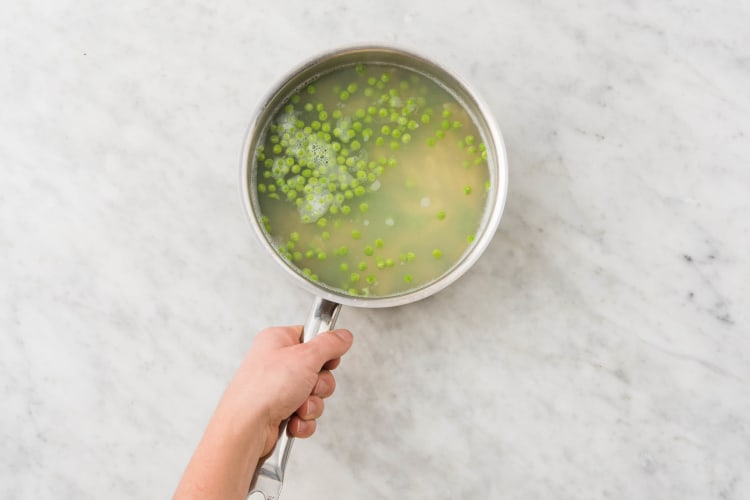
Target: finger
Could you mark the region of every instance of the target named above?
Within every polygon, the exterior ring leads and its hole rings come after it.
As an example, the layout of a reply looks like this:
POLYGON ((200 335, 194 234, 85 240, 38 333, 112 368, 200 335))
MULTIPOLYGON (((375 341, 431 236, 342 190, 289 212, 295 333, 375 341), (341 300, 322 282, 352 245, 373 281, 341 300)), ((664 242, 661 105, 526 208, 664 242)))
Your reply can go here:
POLYGON ((332 370, 338 367, 340 363, 341 359, 340 357, 328 361, 323 365, 323 369, 326 370, 332 370))
POLYGON ((318 379, 313 389, 311 394, 322 398, 326 398, 332 395, 336 387, 336 383, 334 378, 330 371, 324 370, 318 374, 318 379))
POLYGON ((348 351, 352 344, 353 340, 353 336, 348 330, 340 329, 322 333, 301 346, 304 350, 311 366, 316 371, 320 371, 324 364, 329 361, 340 357, 348 351))
POLYGON ((287 431, 290 436, 298 438, 306 438, 311 436, 315 432, 317 424, 315 420, 304 421, 293 415, 290 420, 287 431))
POLYGON ((298 409, 295 414, 298 418, 305 421, 314 420, 320 417, 324 410, 324 403, 323 399, 317 396, 309 396, 305 401, 298 409))
POLYGON ((303 328, 301 325, 296 325, 292 326, 279 326, 266 328, 257 334, 254 344, 268 347, 284 347, 299 344, 303 328))

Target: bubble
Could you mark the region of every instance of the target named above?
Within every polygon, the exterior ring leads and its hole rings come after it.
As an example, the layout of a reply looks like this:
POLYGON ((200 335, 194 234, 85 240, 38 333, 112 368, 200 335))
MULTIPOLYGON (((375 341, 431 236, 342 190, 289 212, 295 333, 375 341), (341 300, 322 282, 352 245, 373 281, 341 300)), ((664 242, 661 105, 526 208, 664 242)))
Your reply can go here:
POLYGON ((317 222, 322 216, 326 214, 333 198, 325 187, 318 185, 312 192, 306 196, 306 203, 301 204, 298 208, 298 210, 301 220, 305 223, 310 223, 317 222))
POLYGON ((424 208, 425 208, 429 207, 431 202, 429 198, 427 197, 425 197, 420 200, 420 205, 424 208))
POLYGON ((330 167, 336 164, 336 154, 331 144, 325 142, 317 138, 309 141, 306 148, 307 161, 317 167, 330 167))
POLYGON ((294 112, 286 112, 281 114, 277 120, 277 130, 281 132, 290 132, 295 130, 295 125, 297 118, 294 112))

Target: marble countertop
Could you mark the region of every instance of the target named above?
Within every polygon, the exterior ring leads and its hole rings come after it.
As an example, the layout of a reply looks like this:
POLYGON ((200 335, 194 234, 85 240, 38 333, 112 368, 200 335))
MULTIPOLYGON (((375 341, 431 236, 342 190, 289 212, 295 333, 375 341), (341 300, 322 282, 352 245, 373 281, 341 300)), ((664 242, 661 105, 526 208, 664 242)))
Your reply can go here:
POLYGON ((425 301, 389 310, 344 309, 338 323, 356 333, 356 343, 337 373, 338 387, 313 438, 295 443, 282 499, 488 498, 493 499, 745 499, 750 497, 750 47, 750 6, 741 2, 455 2, 449 5, 424 0, 412 2, 147 2, 11 2, 0 19, 0 173, 0 496, 4 498, 169 498, 223 389, 258 330, 267 325, 301 323, 313 298, 287 280, 257 243, 243 212, 238 183, 240 149, 252 112, 272 83, 310 56, 338 46, 367 42, 396 44, 426 54, 464 76, 487 101, 505 136, 511 170, 508 202, 496 236, 475 267, 452 286, 425 301))

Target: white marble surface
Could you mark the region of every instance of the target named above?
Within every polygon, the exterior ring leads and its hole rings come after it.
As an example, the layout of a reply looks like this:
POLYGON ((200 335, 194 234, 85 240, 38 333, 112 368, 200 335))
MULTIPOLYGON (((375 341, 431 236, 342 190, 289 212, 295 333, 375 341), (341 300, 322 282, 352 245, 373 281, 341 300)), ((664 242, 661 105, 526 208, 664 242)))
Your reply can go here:
POLYGON ((286 281, 255 241, 242 210, 238 185, 238 159, 246 126, 261 95, 288 69, 321 50, 362 41, 394 42, 430 55, 467 77, 488 101, 505 135, 512 174, 507 208, 496 237, 475 268, 450 288, 420 303, 389 310, 344 309, 339 324, 355 331, 357 342, 338 372, 339 387, 314 438, 295 444, 283 499, 487 498, 492 499, 750 499, 750 30, 750 5, 743 2, 549 2, 369 2, 49 1, 6 2, 0 25, 0 498, 169 498, 221 392, 255 334, 265 325, 301 322, 312 298, 286 281))

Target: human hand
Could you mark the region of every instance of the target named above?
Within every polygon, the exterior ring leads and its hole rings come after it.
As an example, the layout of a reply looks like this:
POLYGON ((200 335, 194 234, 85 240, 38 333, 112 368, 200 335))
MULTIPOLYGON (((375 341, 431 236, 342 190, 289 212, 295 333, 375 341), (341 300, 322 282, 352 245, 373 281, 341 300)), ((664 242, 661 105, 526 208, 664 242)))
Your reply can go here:
POLYGON ((277 442, 280 423, 289 417, 288 432, 294 437, 308 437, 315 432, 316 424, 324 409, 323 399, 331 395, 336 387, 331 371, 339 365, 340 357, 351 348, 353 337, 349 331, 343 330, 322 333, 306 343, 300 344, 302 327, 269 327, 259 333, 220 401, 174 495, 175 500, 210 500, 243 499, 247 494, 252 474, 260 458, 268 454, 277 442))
POLYGON ((300 343, 302 326, 291 327, 272 327, 259 332, 219 405, 234 407, 238 411, 251 415, 260 409, 263 416, 263 443, 262 456, 270 452, 278 438, 279 426, 284 419, 291 418, 286 429, 291 436, 302 438, 311 436, 316 431, 316 419, 322 415, 324 408, 324 400, 335 391, 335 380, 331 371, 339 365, 341 356, 350 349, 353 338, 348 330, 336 330, 320 334, 304 344, 300 343))

